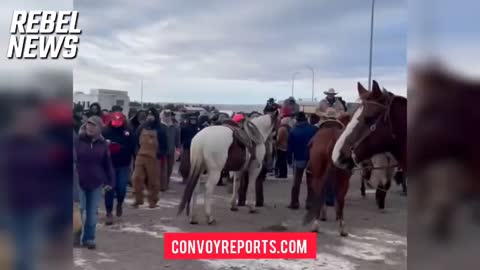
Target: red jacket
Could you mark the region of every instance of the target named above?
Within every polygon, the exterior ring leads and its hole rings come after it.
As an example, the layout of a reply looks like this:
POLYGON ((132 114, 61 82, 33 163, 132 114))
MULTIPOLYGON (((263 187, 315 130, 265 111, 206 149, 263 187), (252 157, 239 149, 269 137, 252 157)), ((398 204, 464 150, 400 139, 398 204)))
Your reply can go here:
POLYGON ((108 113, 103 113, 101 119, 102 117, 102 121, 105 126, 107 126, 109 124, 110 118, 110 114, 108 113))

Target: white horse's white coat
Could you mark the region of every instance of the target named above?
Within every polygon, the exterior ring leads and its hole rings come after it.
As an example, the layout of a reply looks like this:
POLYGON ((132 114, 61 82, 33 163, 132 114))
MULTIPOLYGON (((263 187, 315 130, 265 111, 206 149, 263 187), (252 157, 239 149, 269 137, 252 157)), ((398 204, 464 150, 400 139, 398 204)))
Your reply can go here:
MULTIPOLYGON (((228 150, 233 141, 233 133, 230 128, 223 126, 211 126, 202 130, 193 138, 190 151, 191 159, 191 172, 195 169, 208 172, 205 184, 204 203, 206 216, 209 224, 215 221, 212 212, 213 192, 228 158, 228 150)), ((234 172, 234 180, 233 184, 234 190, 231 201, 232 209, 236 207, 236 202, 238 190, 237 185, 244 170, 248 170, 248 175, 249 179, 257 179, 262 167, 262 163, 265 155, 265 142, 273 130, 274 126, 271 115, 264 115, 250 120, 258 129, 261 134, 264 143, 256 146, 256 159, 251 162, 245 163, 241 171, 234 172)), ((248 186, 248 202, 251 212, 256 212, 254 199, 255 191, 255 185, 253 180, 248 186)), ((197 202, 196 198, 199 184, 194 189, 191 199, 190 206, 191 217, 190 218, 192 223, 197 221, 195 207, 197 202)), ((247 151, 246 158, 247 162, 250 159, 250 155, 247 151)))
POLYGON ((335 145, 332 154, 332 160, 336 166, 340 166, 340 160, 341 150, 343 147, 347 138, 349 137, 359 122, 359 118, 363 111, 363 105, 361 105, 355 112, 353 115, 351 120, 347 125, 335 145))

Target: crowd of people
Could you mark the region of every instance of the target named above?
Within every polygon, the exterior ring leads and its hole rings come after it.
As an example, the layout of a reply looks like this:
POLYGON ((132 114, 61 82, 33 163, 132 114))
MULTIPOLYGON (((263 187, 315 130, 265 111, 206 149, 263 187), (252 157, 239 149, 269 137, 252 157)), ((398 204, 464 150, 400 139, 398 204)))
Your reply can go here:
MULTIPOLYGON (((111 226, 114 222, 114 216, 121 217, 129 183, 133 186, 134 201, 132 207, 137 208, 147 202, 149 208, 158 208, 159 194, 168 190, 175 162, 181 152, 179 171, 184 183, 187 181, 189 170, 189 151, 193 137, 202 129, 210 125, 220 124, 229 117, 217 114, 213 117, 202 115, 186 115, 181 123, 178 123, 173 112, 168 110, 158 111, 154 108, 138 111, 127 116, 123 114, 121 106, 114 106, 108 111, 102 109, 98 103, 93 103, 86 112, 82 105, 74 105, 73 111, 74 127, 74 167, 76 183, 73 196, 79 200, 82 225, 81 235, 77 236, 76 243, 89 249, 96 249, 95 232, 97 221, 97 213, 103 194, 106 213, 105 224, 111 226), (146 199, 144 193, 145 189, 147 193, 146 199)), ((274 99, 268 99, 263 113, 271 112, 281 108, 282 119, 274 138, 275 176, 279 178, 287 178, 289 165, 294 168, 294 181, 291 193, 290 209, 299 209, 299 195, 301 183, 308 163, 308 143, 317 131, 319 122, 326 116, 329 109, 340 112, 346 112, 345 102, 336 97, 335 90, 331 89, 326 93, 326 98, 320 102, 317 114, 311 115, 309 120, 305 113, 299 111, 299 107, 293 97, 286 100, 282 106, 277 105, 274 99)), ((246 115, 238 112, 230 119, 238 123, 244 120, 246 115)), ((309 207, 312 189, 308 188, 309 192, 306 207, 309 207)), ((252 113, 247 117, 256 117, 259 113, 252 113)))
POLYGON ((103 111, 98 103, 93 103, 86 113, 80 105, 74 106, 74 134, 75 168, 77 183, 74 192, 80 203, 80 211, 82 219, 82 233, 76 243, 94 250, 95 246, 95 229, 97 222, 97 212, 103 191, 106 214, 106 225, 113 225, 115 207, 115 216, 120 217, 123 213, 123 207, 129 183, 133 185, 134 197, 133 207, 138 207, 144 204, 144 189, 148 194, 146 199, 150 208, 158 207, 159 193, 168 191, 171 177, 177 153, 183 144, 187 150, 197 127, 196 123, 192 121, 178 124, 172 112, 165 110, 160 113, 154 108, 139 111, 129 119, 122 112, 122 107, 115 106, 108 112, 103 111), (179 136, 184 128, 183 137, 179 136))

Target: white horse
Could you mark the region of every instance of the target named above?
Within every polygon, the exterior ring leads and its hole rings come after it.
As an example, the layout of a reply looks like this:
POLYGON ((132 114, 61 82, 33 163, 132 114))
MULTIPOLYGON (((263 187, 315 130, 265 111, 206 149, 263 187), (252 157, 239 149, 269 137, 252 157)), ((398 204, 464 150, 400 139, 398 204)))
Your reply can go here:
MULTIPOLYGON (((205 197, 204 201, 205 207, 205 213, 209 224, 215 223, 215 219, 212 212, 212 202, 214 189, 229 158, 229 149, 234 141, 232 128, 224 126, 209 126, 198 133, 193 139, 191 144, 190 155, 191 164, 190 168, 189 179, 184 191, 183 197, 179 207, 178 214, 187 208, 187 216, 191 211, 190 220, 190 224, 197 224, 195 211, 198 178, 205 172, 207 172, 207 179, 205 185, 205 197)), ((246 162, 236 171, 234 171, 233 192, 231 203, 231 211, 237 211, 237 199, 238 189, 237 185, 240 181, 243 171, 248 170, 248 179, 257 179, 261 170, 266 151, 265 146, 265 142, 276 127, 278 112, 264 115, 250 120, 258 130, 261 136, 260 143, 255 146, 255 160, 250 160, 251 155, 247 149, 245 158, 246 162)), ((255 185, 251 183, 248 187, 248 203, 251 214, 256 212, 255 203, 253 199, 255 192, 255 185)))

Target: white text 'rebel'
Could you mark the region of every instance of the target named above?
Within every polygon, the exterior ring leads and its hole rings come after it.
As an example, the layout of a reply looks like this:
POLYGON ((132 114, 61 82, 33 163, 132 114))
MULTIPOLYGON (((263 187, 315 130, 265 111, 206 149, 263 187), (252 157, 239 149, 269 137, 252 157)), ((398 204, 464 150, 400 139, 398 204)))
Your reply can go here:
POLYGON ((78 27, 78 21, 79 15, 78 11, 25 11, 14 11, 10 30, 11 36, 7 54, 8 59, 58 59, 60 56, 65 59, 74 59, 78 53, 78 46, 80 42, 79 36, 82 32, 78 27))

